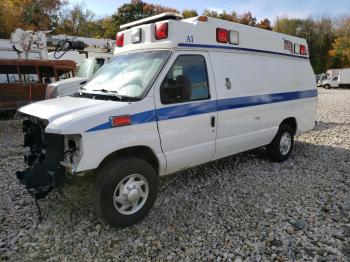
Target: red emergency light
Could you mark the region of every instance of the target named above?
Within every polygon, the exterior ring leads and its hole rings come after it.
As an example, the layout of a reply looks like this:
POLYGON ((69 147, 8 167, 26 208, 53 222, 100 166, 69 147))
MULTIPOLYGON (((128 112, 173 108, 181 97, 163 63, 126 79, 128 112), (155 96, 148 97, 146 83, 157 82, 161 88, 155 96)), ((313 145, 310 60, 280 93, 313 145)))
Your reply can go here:
POLYGON ((216 30, 216 34, 217 42, 223 43, 227 43, 228 41, 228 30, 221 28, 217 28, 216 30))
POLYGON ((307 55, 306 50, 306 46, 304 45, 300 45, 300 54, 303 55, 307 55))
POLYGON ((163 23, 159 24, 156 24, 155 27, 155 36, 156 40, 166 39, 168 36, 168 23, 163 23))
POLYGON ((117 47, 123 47, 124 43, 124 33, 118 33, 116 37, 116 43, 117 47))

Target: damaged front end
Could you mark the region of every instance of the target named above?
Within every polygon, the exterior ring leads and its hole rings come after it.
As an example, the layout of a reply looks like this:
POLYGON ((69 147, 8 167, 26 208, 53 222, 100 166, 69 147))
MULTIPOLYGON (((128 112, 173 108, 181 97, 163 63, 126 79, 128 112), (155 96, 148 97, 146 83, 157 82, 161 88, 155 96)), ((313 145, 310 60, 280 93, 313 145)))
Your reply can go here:
POLYGON ((74 148, 66 148, 72 146, 73 142, 69 142, 65 136, 57 134, 45 133, 45 129, 48 123, 46 120, 44 120, 30 116, 25 120, 23 121, 24 143, 26 150, 24 157, 24 159, 28 167, 26 170, 17 172, 16 174, 18 179, 26 186, 31 195, 38 199, 44 198, 53 188, 63 184, 67 178, 66 172, 67 166, 63 166, 62 163, 71 163, 75 160, 72 156, 77 155, 77 146, 74 142, 74 148))

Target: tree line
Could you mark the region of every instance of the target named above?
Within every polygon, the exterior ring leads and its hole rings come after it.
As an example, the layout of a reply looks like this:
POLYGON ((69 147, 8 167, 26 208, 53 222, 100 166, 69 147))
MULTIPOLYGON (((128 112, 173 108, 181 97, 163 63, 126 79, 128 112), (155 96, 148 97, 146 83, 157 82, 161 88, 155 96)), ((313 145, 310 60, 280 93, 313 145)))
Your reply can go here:
POLYGON ((222 11, 224 12, 218 12, 210 10, 204 10, 202 14, 198 14, 197 10, 187 9, 180 11, 173 8, 149 3, 138 0, 133 0, 120 6, 113 15, 101 18, 97 18, 93 11, 87 9, 84 5, 77 3, 72 5, 66 0, 1 0, 0 5, 0 38, 9 38, 12 32, 17 28, 32 30, 53 30, 52 34, 63 34, 99 38, 114 38, 119 29, 120 25, 164 12, 173 12, 182 13, 184 18, 188 18, 200 15, 205 15, 251 26, 304 38, 308 41, 311 63, 316 73, 324 72, 330 68, 350 67, 350 16, 336 19, 327 16, 318 18, 312 17, 304 19, 296 18, 278 17, 273 25, 268 18, 257 21, 256 17, 250 12, 241 13, 222 11))

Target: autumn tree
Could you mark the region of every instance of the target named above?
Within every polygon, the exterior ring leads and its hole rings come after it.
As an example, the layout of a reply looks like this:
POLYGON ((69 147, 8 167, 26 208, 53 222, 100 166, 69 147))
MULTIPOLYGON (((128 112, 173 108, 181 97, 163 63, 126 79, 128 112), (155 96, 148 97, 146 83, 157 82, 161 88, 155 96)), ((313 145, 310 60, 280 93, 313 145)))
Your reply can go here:
POLYGON ((0 33, 1 37, 5 38, 9 38, 11 33, 17 28, 21 28, 27 30, 49 30, 53 28, 56 20, 57 20, 57 13, 59 9, 67 3, 63 0, 0 0, 0 33))
POLYGON ((336 31, 336 37, 332 45, 332 49, 329 52, 329 66, 333 68, 335 68, 350 67, 350 18, 347 18, 340 21, 340 25, 338 27, 336 31))
POLYGON ((169 7, 166 7, 161 5, 157 5, 151 4, 144 2, 143 9, 143 18, 144 18, 155 15, 167 12, 180 13, 177 9, 169 7))
POLYGON ((223 12, 219 14, 219 18, 225 20, 233 22, 239 22, 238 16, 236 12, 227 13, 225 10, 223 12))
POLYGON ((206 9, 203 11, 203 15, 204 15, 225 20, 238 23, 247 25, 252 26, 256 26, 256 17, 253 16, 251 12, 246 12, 241 14, 237 14, 237 13, 233 11, 230 13, 229 13, 224 10, 223 11, 219 13, 219 12, 206 9))
POLYGON ((256 17, 253 16, 251 12, 246 12, 238 16, 238 21, 239 23, 251 26, 256 26, 256 17))
POLYGON ((124 4, 118 8, 116 14, 113 15, 112 18, 114 20, 115 24, 119 26, 124 24, 148 17, 165 12, 174 12, 179 13, 179 11, 173 8, 165 7, 160 5, 156 5, 147 3, 140 0, 133 0, 129 3, 124 4))
POLYGON ((268 30, 272 30, 271 21, 267 18, 266 18, 262 20, 258 23, 257 22, 257 27, 263 29, 268 30))

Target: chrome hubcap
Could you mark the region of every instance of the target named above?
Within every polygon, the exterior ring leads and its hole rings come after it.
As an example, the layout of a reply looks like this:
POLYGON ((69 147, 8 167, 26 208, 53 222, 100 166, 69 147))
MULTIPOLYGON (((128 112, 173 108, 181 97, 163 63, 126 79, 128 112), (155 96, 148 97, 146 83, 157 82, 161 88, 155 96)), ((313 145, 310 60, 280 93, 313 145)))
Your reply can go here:
POLYGON ((137 174, 133 174, 124 178, 117 186, 114 192, 113 199, 114 206, 120 214, 129 215, 135 213, 141 209, 144 205, 147 199, 149 191, 149 187, 146 179, 141 175, 137 174))
POLYGON ((286 132, 282 134, 279 147, 281 155, 287 155, 290 150, 292 142, 291 134, 287 132, 286 132))

